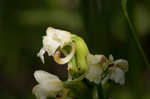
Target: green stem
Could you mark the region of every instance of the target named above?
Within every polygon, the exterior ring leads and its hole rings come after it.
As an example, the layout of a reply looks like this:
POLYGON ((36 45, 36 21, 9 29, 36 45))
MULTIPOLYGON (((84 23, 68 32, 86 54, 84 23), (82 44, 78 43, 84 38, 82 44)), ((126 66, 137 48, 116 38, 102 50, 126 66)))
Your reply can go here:
POLYGON ((135 27, 133 23, 132 23, 130 18, 129 17, 127 10, 127 0, 122 0, 121 4, 122 2, 122 7, 125 19, 126 19, 128 23, 131 30, 131 35, 133 36, 133 40, 134 39, 141 54, 147 67, 150 69, 150 65, 148 59, 145 54, 143 49, 140 43, 139 39, 136 34, 137 32, 135 27))
POLYGON ((65 82, 64 83, 64 87, 69 89, 71 93, 75 95, 73 98, 74 99, 92 99, 91 92, 91 91, 86 84, 82 81, 67 81, 65 82), (87 96, 88 94, 88 98, 87 96))
POLYGON ((96 85, 98 92, 98 94, 99 98, 97 99, 104 99, 103 89, 102 88, 101 84, 97 85, 96 85))

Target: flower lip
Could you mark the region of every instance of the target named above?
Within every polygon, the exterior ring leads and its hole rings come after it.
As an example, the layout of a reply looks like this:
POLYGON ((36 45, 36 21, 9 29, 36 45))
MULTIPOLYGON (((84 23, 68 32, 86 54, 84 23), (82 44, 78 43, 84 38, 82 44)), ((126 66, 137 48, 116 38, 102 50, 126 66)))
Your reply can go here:
POLYGON ((118 68, 114 68, 114 69, 109 78, 110 79, 114 81, 116 83, 120 83, 118 84, 123 85, 125 82, 125 73, 122 69, 118 68))
POLYGON ((75 52, 75 48, 74 44, 70 44, 71 48, 71 50, 70 54, 69 54, 64 58, 60 58, 61 54, 60 51, 56 51, 56 53, 54 53, 53 58, 54 56, 54 60, 59 64, 64 64, 70 61, 70 60, 73 56, 75 52))

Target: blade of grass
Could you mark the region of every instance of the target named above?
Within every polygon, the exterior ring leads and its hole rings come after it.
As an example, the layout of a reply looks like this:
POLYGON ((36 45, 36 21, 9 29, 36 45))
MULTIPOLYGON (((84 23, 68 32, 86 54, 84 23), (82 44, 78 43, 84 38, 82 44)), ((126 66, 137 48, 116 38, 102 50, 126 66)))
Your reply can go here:
POLYGON ((129 26, 131 30, 131 35, 133 36, 133 40, 134 39, 141 54, 141 56, 142 56, 146 66, 147 66, 147 69, 148 67, 150 71, 150 65, 148 59, 145 54, 143 49, 140 43, 139 39, 136 34, 137 33, 136 29, 134 25, 129 17, 127 10, 127 0, 121 0, 121 3, 124 16, 127 21, 129 26))

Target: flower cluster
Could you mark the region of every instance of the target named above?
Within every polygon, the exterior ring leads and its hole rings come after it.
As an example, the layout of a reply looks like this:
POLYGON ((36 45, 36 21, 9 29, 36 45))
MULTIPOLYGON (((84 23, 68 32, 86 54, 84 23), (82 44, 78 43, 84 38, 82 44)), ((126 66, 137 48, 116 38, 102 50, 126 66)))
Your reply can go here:
MULTIPOLYGON (((82 94, 79 96, 84 96, 84 95, 88 90, 92 90, 88 87, 84 81, 86 80, 89 83, 94 83, 92 91, 95 92, 95 85, 103 86, 105 83, 109 83, 109 81, 112 81, 121 85, 125 83, 125 74, 128 70, 128 63, 126 60, 122 59, 114 60, 112 55, 110 55, 108 59, 103 55, 93 55, 90 53, 86 44, 82 38, 69 32, 49 27, 46 32, 46 36, 43 37, 43 46, 38 54, 44 64, 44 54, 47 52, 49 56, 53 56, 54 60, 59 64, 68 64, 67 71, 68 69, 68 80, 66 81, 62 81, 56 76, 47 72, 41 70, 35 71, 34 76, 37 81, 40 84, 36 85, 33 89, 33 92, 38 99, 45 99, 49 97, 53 97, 54 99, 58 95, 64 98, 69 97, 69 99, 73 99, 76 98, 78 99, 78 95, 75 95, 75 93, 82 94), (65 57, 61 57, 62 53, 65 57), (75 87, 80 87, 78 91, 78 88, 75 87), (85 92, 81 92, 84 90, 85 92)), ((90 93, 88 94, 91 94, 91 97, 95 97, 90 93)))
POLYGON ((94 82, 98 84, 100 83, 104 84, 105 83, 109 80, 115 81, 115 83, 117 83, 121 84, 121 85, 125 83, 125 72, 129 71, 128 70, 128 63, 127 61, 123 59, 119 59, 114 61, 114 60, 112 55, 110 55, 108 60, 104 55, 91 55, 91 54, 87 56, 87 60, 89 68, 90 68, 87 75, 86 76, 86 77, 89 81, 94 82))

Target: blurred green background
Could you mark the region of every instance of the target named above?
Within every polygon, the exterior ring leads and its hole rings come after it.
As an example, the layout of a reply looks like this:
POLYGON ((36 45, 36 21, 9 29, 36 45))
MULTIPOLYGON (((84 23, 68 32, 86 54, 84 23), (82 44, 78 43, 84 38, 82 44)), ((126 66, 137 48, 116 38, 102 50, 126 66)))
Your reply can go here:
MULTIPOLYGON (((126 83, 123 87, 118 85, 111 89, 112 93, 111 94, 112 99, 150 99, 150 72, 147 67, 146 67, 134 41, 130 33, 131 32, 121 10, 121 5, 120 0, 1 0, 0 3, 0 99, 36 99, 32 94, 32 87, 37 83, 33 76, 33 71, 40 69, 59 75, 62 80, 66 79, 67 74, 65 70, 65 66, 59 66, 55 63, 51 57, 46 56, 46 63, 42 64, 40 60, 36 55, 42 46, 42 36, 45 35, 45 31, 48 26, 67 30, 82 36, 85 40, 91 52, 95 54, 97 53, 107 55, 112 54, 115 58, 123 58, 129 60, 129 70, 126 76, 126 83)), ((140 40, 143 48, 150 62, 150 0, 128 0, 128 10, 129 14, 137 29, 140 40)))

